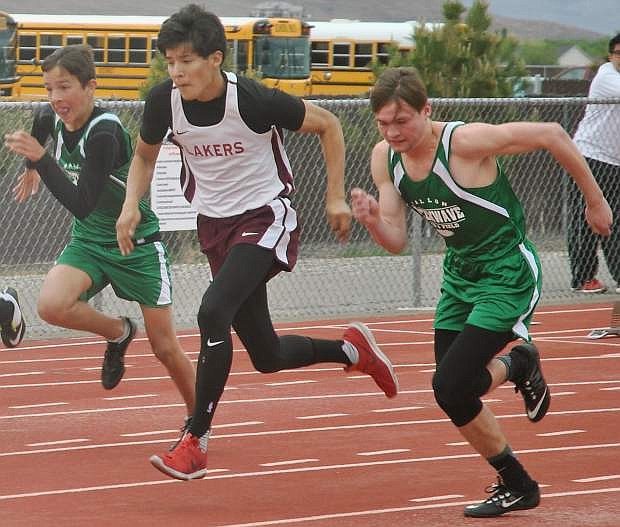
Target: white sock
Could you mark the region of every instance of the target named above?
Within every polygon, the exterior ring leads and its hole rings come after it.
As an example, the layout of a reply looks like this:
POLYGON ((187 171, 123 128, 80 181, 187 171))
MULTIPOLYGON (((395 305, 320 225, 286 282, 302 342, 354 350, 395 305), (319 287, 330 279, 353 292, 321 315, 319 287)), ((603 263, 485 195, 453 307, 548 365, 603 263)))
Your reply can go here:
POLYGON ((129 324, 127 320, 126 319, 122 319, 124 326, 124 331, 122 335, 116 339, 113 339, 108 342, 116 343, 120 343, 121 342, 129 336, 131 329, 129 324))
POLYGON ((210 428, 209 430, 199 438, 199 445, 200 449, 203 453, 207 451, 207 445, 210 434, 210 428))
POLYGON ((354 345, 349 342, 345 340, 342 348, 343 352, 347 355, 352 364, 357 364, 359 360, 359 355, 358 351, 354 345))

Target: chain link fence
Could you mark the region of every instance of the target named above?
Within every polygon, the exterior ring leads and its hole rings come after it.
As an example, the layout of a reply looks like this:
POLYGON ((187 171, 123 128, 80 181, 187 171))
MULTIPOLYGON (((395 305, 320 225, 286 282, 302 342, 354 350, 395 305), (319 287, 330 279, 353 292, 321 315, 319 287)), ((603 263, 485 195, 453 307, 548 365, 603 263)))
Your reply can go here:
MULTIPOLYGON (((325 172, 318 139, 315 135, 288 133, 285 141, 294 172, 297 189, 294 198, 302 227, 301 251, 296 269, 291 273, 281 273, 269 283, 270 305, 274 320, 286 320, 390 314, 432 307, 438 299, 442 274, 443 240, 415 214, 410 215, 410 246, 401 256, 388 255, 376 245, 360 225, 354 224, 350 241, 340 245, 332 235, 324 215, 325 172)), ((22 205, 13 200, 12 189, 24 163, 1 145, 0 150, 0 225, 0 285, 17 287, 28 324, 28 338, 38 338, 68 335, 68 331, 47 325, 36 315, 36 301, 43 278, 69 238, 71 216, 43 186, 39 192, 22 205)), ((543 303, 580 300, 584 296, 571 292, 566 240, 568 176, 547 152, 503 158, 503 165, 525 209, 529 236, 538 246, 543 266, 543 303)), ((594 102, 583 98, 518 99, 433 99, 433 119, 438 120, 458 120, 497 123, 512 121, 557 121, 572 135, 587 103, 620 104, 620 98, 594 102)), ((198 305, 211 277, 205 255, 200 254, 195 231, 163 232, 172 260, 175 321, 178 328, 195 328, 198 305)), ((370 151, 379 139, 367 99, 315 101, 341 118, 347 147, 346 189, 357 186, 374 192, 369 167, 370 151)), ((39 103, 3 102, 0 106, 0 125, 3 134, 18 129, 30 130, 33 112, 39 103)), ((101 105, 118 114, 135 138, 138 134, 143 102, 100 101, 101 105)), ((109 287, 92 300, 97 307, 111 314, 127 314, 141 320, 137 305, 117 299, 109 287)), ((610 286, 614 284, 601 254, 599 278, 610 286)), ((605 294, 587 298, 598 301, 618 300, 618 295, 605 294)), ((620 137, 620 123, 611 137, 620 137)))

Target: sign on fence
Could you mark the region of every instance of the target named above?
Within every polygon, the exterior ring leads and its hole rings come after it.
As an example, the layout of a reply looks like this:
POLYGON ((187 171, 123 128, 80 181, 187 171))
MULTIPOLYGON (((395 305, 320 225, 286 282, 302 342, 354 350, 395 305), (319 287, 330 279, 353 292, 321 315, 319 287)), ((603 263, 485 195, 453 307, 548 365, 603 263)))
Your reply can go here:
POLYGON ((155 167, 154 174, 151 184, 151 206, 159 218, 161 231, 171 231, 192 230, 196 228, 196 212, 186 200, 180 188, 179 176, 181 168, 181 159, 180 152, 177 146, 167 141, 162 144, 155 167))

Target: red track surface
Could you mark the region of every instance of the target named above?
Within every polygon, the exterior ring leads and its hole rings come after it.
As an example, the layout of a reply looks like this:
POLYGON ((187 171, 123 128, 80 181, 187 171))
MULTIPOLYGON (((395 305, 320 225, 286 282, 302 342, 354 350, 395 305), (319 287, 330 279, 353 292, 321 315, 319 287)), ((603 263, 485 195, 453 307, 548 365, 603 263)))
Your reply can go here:
MULTIPOLYGON (((463 506, 485 498, 484 488, 494 480, 493 471, 466 443, 437 407, 429 386, 433 369, 431 315, 366 320, 380 345, 396 365, 401 391, 398 397, 388 401, 369 378, 345 374, 334 364, 269 375, 255 373, 244 351, 237 351, 227 389, 218 410, 210 443, 209 473, 204 480, 181 482, 166 478, 149 465, 148 456, 166 449, 176 438, 185 410, 176 391, 142 337, 134 341, 127 355, 128 370, 120 386, 108 393, 98 383, 103 344, 91 338, 61 342, 25 342, 21 349, 0 353, 0 524, 5 527, 21 525, 34 526, 243 526, 305 525, 318 527, 463 526, 491 523, 495 526, 620 526, 620 339, 586 340, 588 330, 609 325, 611 305, 540 307, 531 331, 543 357, 543 367, 553 395, 550 411, 544 420, 534 426, 524 416, 522 399, 507 385, 487 397, 512 446, 533 476, 542 484, 543 499, 540 507, 491 520, 468 520, 462 516, 463 506)), ((279 325, 278 331, 303 333, 321 337, 340 337, 344 321, 279 325)), ((195 361, 199 347, 198 336, 182 335, 183 346, 195 361)))

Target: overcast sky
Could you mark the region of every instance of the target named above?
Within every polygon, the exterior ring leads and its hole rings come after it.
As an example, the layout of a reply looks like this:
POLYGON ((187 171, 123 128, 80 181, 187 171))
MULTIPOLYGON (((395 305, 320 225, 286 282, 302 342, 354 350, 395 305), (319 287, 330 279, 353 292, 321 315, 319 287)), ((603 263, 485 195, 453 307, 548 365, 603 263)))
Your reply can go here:
MULTIPOLYGON (((524 19, 532 18, 533 13, 537 20, 546 20, 566 25, 579 27, 606 34, 615 34, 620 32, 620 0, 490 0, 486 0, 489 4, 488 12, 493 15, 524 19)), ((461 0, 464 6, 471 6, 474 0, 461 0)))

